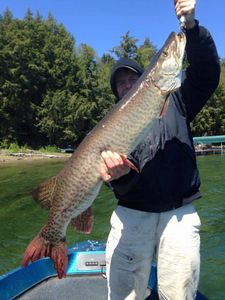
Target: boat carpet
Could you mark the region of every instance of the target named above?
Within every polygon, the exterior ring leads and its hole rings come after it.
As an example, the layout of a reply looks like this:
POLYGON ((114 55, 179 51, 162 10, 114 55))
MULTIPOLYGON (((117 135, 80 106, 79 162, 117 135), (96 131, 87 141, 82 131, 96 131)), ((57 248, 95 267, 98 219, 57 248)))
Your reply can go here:
MULTIPOLYGON (((89 276, 82 275, 77 276, 67 276, 66 278, 60 279, 56 277, 50 278, 44 281, 27 291, 22 295, 15 299, 22 300, 57 300, 61 299, 68 300, 107 300, 107 282, 105 278, 101 275, 87 275, 89 276)), ((145 299, 148 300, 157 300, 159 299, 156 292, 152 291, 151 295, 145 299)))
POLYGON ((68 276, 62 279, 58 279, 57 277, 51 278, 39 284, 25 293, 16 299, 25 300, 57 300, 61 299, 70 300, 107 300, 107 281, 101 275, 97 275, 89 276, 68 276))

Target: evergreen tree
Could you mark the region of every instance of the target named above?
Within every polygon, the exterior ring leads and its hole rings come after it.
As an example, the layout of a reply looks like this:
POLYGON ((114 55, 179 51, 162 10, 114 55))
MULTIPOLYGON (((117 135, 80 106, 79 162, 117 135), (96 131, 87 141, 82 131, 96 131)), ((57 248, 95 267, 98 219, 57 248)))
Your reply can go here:
POLYGON ((126 34, 121 37, 122 40, 121 41, 119 46, 114 47, 111 51, 111 52, 115 54, 118 59, 124 57, 136 60, 137 58, 137 50, 138 48, 136 44, 138 40, 139 39, 133 38, 135 37, 130 36, 130 31, 127 31, 126 34))
POLYGON ((48 133, 43 130, 40 117, 44 113, 39 111, 45 98, 57 91, 67 89, 73 93, 76 89, 76 57, 74 53, 74 40, 62 25, 58 25, 51 15, 47 20, 43 22, 39 14, 34 18, 29 10, 28 10, 23 20, 12 19, 8 11, 3 15, 0 23, 1 37, 0 60, 0 84, 0 98, 1 129, 0 136, 1 140, 15 141, 21 144, 27 144, 33 146, 49 142, 47 137, 48 133))
POLYGON ((149 38, 146 38, 144 41, 143 45, 140 46, 137 51, 137 60, 140 65, 144 68, 146 68, 149 64, 152 57, 156 52, 157 50, 155 46, 151 43, 149 38))
POLYGON ((96 91, 97 95, 97 111, 96 122, 100 121, 105 115, 109 110, 115 102, 115 97, 112 93, 109 80, 112 68, 115 62, 112 56, 108 55, 103 55, 100 61, 98 62, 97 67, 97 87, 96 91))
POLYGON ((221 71, 220 82, 223 88, 225 89, 225 59, 224 59, 222 60, 221 61, 221 71))
POLYGON ((197 116, 192 123, 192 131, 194 136, 211 135, 223 135, 225 132, 225 92, 221 85, 219 85, 215 92, 209 100, 207 104, 197 116))

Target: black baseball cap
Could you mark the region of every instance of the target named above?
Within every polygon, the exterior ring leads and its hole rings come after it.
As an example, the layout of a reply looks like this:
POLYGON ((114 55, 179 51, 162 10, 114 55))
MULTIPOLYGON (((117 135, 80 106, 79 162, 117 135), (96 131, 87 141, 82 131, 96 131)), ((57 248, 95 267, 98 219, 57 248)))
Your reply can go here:
POLYGON ((119 69, 126 68, 131 70, 137 73, 141 76, 144 71, 144 70, 139 64, 132 60, 128 58, 122 58, 116 62, 112 69, 110 80, 111 88, 113 93, 117 98, 118 100, 118 96, 116 87, 116 83, 115 78, 116 80, 116 74, 119 69))

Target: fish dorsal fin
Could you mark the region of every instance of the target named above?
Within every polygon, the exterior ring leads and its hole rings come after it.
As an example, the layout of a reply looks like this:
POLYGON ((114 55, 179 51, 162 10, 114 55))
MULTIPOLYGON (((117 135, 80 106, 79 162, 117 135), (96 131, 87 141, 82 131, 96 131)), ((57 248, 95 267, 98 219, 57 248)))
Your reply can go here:
POLYGON ((71 220, 71 225, 74 230, 87 234, 91 233, 93 226, 93 220, 92 207, 90 206, 89 208, 79 215, 71 220))
POLYGON ((54 176, 45 181, 40 184, 32 191, 32 195, 35 201, 42 207, 48 209, 50 209, 51 206, 52 196, 54 192, 57 180, 57 178, 58 177, 54 176))

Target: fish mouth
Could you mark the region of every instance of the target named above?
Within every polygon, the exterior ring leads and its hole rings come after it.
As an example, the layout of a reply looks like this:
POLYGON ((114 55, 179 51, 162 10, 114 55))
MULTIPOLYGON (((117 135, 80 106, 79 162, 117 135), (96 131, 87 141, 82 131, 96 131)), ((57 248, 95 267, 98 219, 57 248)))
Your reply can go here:
POLYGON ((181 39, 183 39, 185 36, 184 32, 180 32, 176 34, 178 35, 177 36, 181 39))
POLYGON ((176 45, 174 50, 176 51, 177 55, 178 58, 183 59, 185 49, 186 41, 186 36, 184 32, 180 32, 178 33, 173 33, 173 37, 175 41, 175 45, 176 45))
POLYGON ((177 37, 180 43, 182 43, 186 44, 186 36, 184 32, 179 32, 177 35, 177 37))
POLYGON ((181 49, 181 54, 182 54, 186 44, 186 36, 184 32, 178 32, 180 33, 172 32, 169 37, 167 41, 167 43, 168 45, 173 44, 173 47, 177 54, 180 53, 179 49, 180 51, 181 49))

